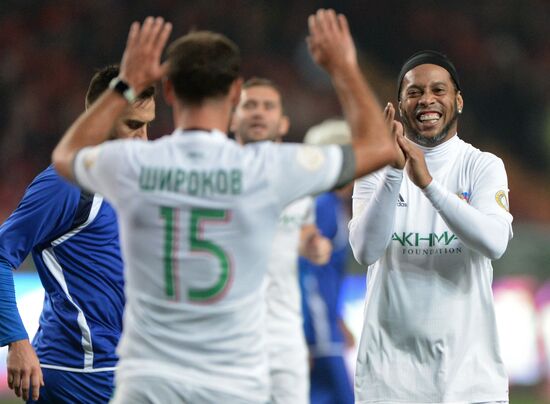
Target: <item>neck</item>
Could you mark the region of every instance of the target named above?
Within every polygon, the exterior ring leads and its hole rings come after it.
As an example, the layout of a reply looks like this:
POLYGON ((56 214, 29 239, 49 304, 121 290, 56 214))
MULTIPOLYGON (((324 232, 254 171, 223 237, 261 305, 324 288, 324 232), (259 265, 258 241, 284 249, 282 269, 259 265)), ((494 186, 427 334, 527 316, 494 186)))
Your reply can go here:
POLYGON ((216 129, 225 134, 228 130, 231 113, 231 106, 228 100, 207 100, 199 105, 193 105, 178 103, 175 104, 173 110, 173 118, 175 127, 184 130, 188 128, 201 128, 207 130, 211 130, 216 129))

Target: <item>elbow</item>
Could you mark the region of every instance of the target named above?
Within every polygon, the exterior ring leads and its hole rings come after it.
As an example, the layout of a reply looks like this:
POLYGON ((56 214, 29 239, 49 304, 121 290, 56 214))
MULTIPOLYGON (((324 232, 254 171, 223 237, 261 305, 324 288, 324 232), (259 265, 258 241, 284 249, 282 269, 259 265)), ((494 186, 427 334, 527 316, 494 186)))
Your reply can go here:
POLYGON ((351 249, 354 257, 357 262, 361 265, 366 265, 366 263, 363 258, 362 249, 361 249, 357 247, 350 241, 351 249))
POLYGON ((491 260, 497 260, 501 258, 504 254, 507 248, 508 242, 508 237, 501 237, 495 240, 490 244, 486 245, 481 252, 482 254, 491 260))
POLYGON ((501 258, 504 254, 506 250, 508 242, 507 241, 497 244, 499 245, 492 246, 492 248, 489 248, 486 254, 485 254, 489 259, 493 260, 497 260, 501 258))
POLYGON ((372 241, 366 240, 365 234, 369 232, 361 231, 356 228, 356 222, 352 219, 349 225, 349 243, 351 247, 352 252, 355 259, 358 263, 364 266, 369 266, 378 260, 379 256, 372 248, 372 241))
POLYGON ((496 235, 490 239, 490 243, 487 244, 485 250, 484 255, 493 260, 497 260, 501 258, 504 254, 507 248, 509 241, 512 237, 512 233, 511 229, 507 223, 505 227, 504 225, 492 234, 496 235))
POLYGON ((373 264, 377 261, 379 257, 378 257, 373 254, 366 248, 354 248, 352 244, 352 249, 353 255, 356 261, 361 265, 365 266, 369 266, 373 264))
POLYGON ((364 240, 354 240, 350 232, 350 244, 354 258, 360 264, 364 266, 369 266, 373 264, 377 261, 379 257, 375 255, 373 251, 368 247, 368 243, 364 240))

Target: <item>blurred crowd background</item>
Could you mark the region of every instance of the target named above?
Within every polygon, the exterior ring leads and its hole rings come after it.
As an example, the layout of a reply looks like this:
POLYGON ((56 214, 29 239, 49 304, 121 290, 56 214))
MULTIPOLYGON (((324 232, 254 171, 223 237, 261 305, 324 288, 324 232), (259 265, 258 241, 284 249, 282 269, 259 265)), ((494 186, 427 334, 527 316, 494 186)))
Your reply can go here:
MULTIPOLYGON (((504 160, 509 178, 511 211, 514 216, 515 236, 505 256, 495 263, 495 279, 521 278, 529 287, 534 313, 542 311, 541 296, 550 272, 550 0, 406 1, 335 0, 331 1, 297 0, 293 1, 213 0, 190 1, 162 0, 1 0, 0 6, 0 224, 15 207, 31 179, 49 164, 51 151, 66 128, 82 111, 88 82, 97 67, 120 61, 130 23, 150 15, 162 15, 174 24, 173 39, 195 28, 223 32, 241 46, 245 77, 264 76, 272 79, 283 89, 285 110, 291 119, 290 141, 300 141, 308 128, 324 119, 340 115, 339 106, 327 76, 311 62, 306 47, 307 16, 320 7, 330 7, 347 15, 360 55, 361 64, 381 103, 396 102, 396 77, 403 61, 419 49, 435 49, 447 54, 456 65, 462 85, 465 107, 459 125, 459 136, 481 149, 493 152, 504 160)), ((156 121, 149 131, 153 138, 169 133, 172 123, 167 107, 159 100, 156 121)), ((544 351, 543 321, 535 320, 539 349, 544 351)), ((541 374, 547 366, 541 353, 541 374)), ((362 271, 352 266, 351 271, 362 271)))

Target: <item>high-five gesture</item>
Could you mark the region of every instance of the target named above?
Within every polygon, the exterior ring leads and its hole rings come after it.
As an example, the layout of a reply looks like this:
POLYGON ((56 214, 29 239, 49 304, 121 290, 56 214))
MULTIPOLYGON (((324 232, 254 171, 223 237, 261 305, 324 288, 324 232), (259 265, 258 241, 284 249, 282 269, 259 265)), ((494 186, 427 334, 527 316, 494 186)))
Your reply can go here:
POLYGON ((164 21, 163 17, 147 17, 141 26, 137 21, 132 24, 129 33, 125 50, 122 59, 120 67, 120 77, 128 83, 138 95, 144 89, 160 79, 165 75, 168 67, 166 62, 161 64, 160 60, 162 52, 165 46, 172 29, 172 24, 164 21))
POLYGON ((119 78, 130 89, 122 90, 115 85, 104 92, 100 98, 71 125, 53 152, 52 159, 58 173, 69 179, 74 179, 73 166, 73 161, 78 151, 84 147, 96 145, 108 140, 115 123, 127 109, 128 103, 133 104, 135 96, 139 96, 141 92, 163 77, 167 72, 168 67, 167 63, 161 63, 161 55, 171 31, 173 24, 165 22, 161 17, 147 17, 142 24, 135 22, 131 25, 125 50, 123 54, 120 67, 119 78), (126 91, 133 90, 133 95, 127 96, 126 91))
POLYGON ((397 160, 398 147, 385 123, 382 111, 375 97, 363 76, 358 64, 356 50, 348 25, 347 19, 342 15, 337 15, 334 10, 320 9, 308 19, 309 30, 310 34, 307 40, 310 52, 314 61, 328 72, 340 101, 344 115, 351 129, 353 150, 355 159, 355 176, 363 176, 388 164, 393 164, 397 160))
POLYGON ((319 9, 315 15, 309 16, 308 22, 310 35, 307 40, 311 55, 316 63, 325 69, 330 73, 341 64, 353 65, 357 64, 356 50, 349 29, 346 17, 341 14, 336 14, 334 10, 319 9))

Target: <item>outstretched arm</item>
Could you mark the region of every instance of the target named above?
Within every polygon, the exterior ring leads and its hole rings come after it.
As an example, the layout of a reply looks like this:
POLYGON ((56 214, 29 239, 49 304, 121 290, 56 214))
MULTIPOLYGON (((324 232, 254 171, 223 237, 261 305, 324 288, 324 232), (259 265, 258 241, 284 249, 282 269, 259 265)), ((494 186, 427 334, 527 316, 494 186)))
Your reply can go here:
POLYGON ((384 123, 382 111, 374 95, 360 70, 357 60, 356 51, 348 26, 346 18, 342 15, 338 15, 332 10, 320 9, 315 15, 311 15, 308 20, 310 35, 307 39, 311 55, 316 63, 325 69, 331 77, 335 89, 341 104, 346 119, 350 126, 352 135, 352 144, 356 162, 355 177, 360 177, 395 161, 397 157, 397 147, 384 123))
MULTIPOLYGON (((116 120, 123 112, 131 99, 131 95, 126 98, 113 89, 108 89, 97 101, 72 124, 54 150, 52 156, 53 162, 58 173, 67 179, 74 180, 73 161, 78 151, 85 147, 100 144, 108 139, 109 133, 116 120)), ((165 75, 167 68, 167 63, 160 64, 161 53, 171 31, 171 24, 166 22, 161 18, 148 17, 141 26, 137 21, 131 25, 125 50, 121 61, 119 78, 127 84, 134 94, 138 94, 165 75)))

